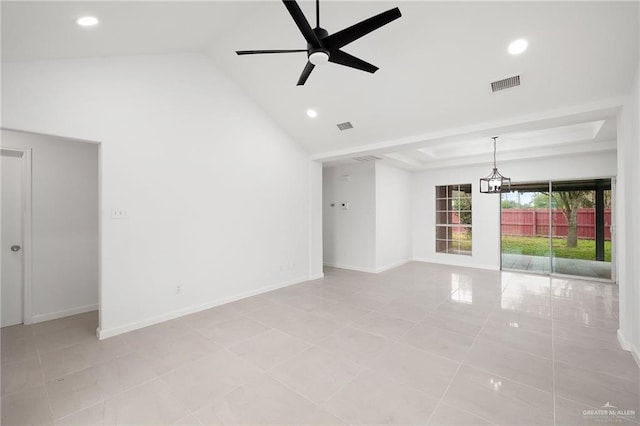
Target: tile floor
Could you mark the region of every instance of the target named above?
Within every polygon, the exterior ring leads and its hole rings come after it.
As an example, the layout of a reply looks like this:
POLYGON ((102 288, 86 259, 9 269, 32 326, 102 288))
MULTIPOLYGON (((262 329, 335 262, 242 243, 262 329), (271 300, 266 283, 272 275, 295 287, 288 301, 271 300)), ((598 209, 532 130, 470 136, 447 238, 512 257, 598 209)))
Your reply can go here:
POLYGON ((630 354, 621 350, 617 344, 618 306, 617 287, 606 284, 512 273, 503 273, 421 263, 410 264, 376 275, 327 268, 325 278, 278 290, 106 340, 95 340, 96 312, 28 326, 2 328, 2 425, 56 424, 69 425, 110 424, 332 424, 503 424, 637 424, 640 420, 639 370, 630 354), (616 406, 620 416, 598 413, 605 404, 616 406))

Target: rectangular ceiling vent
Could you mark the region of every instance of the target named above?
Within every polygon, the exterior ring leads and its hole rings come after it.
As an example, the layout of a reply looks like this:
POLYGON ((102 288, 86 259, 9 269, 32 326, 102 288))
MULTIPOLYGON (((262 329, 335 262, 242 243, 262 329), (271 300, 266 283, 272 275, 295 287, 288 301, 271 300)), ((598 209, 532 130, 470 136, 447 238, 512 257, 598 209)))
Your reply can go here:
POLYGON ((378 160, 381 160, 382 158, 376 156, 371 155, 367 156, 355 157, 352 159, 361 162, 366 162, 378 160))
POLYGON ((492 92, 496 92, 518 86, 520 85, 520 75, 515 76, 496 81, 491 83, 492 92))
POLYGON ((338 127, 340 131, 348 130, 353 128, 353 125, 349 122, 343 122, 345 123, 341 123, 337 124, 337 128, 338 127))

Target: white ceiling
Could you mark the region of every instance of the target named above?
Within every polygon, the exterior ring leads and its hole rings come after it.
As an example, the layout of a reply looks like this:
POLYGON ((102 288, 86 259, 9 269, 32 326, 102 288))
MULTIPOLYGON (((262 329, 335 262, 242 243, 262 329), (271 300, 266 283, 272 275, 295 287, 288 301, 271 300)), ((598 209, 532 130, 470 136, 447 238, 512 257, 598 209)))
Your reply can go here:
MULTIPOLYGON (((587 153, 616 151, 616 120, 614 116, 603 120, 589 121, 555 127, 547 127, 537 130, 515 131, 501 133, 497 140, 497 161, 501 163, 526 159, 574 155, 578 153, 587 153)), ((430 142, 421 148, 395 150, 391 152, 375 153, 371 157, 410 171, 417 171, 437 168, 481 164, 486 164, 489 168, 493 160, 493 140, 489 137, 471 136, 459 138, 446 138, 430 142)), ((350 158, 325 161, 326 168, 361 161, 350 158)))
MULTIPOLYGON (((397 5, 404 16, 348 46, 344 50, 380 67, 378 73, 370 74, 331 64, 316 67, 305 86, 295 86, 306 59, 305 54, 238 56, 233 51, 243 49, 304 48, 306 43, 280 1, 247 2, 2 2, 2 60, 7 61, 201 51, 211 54, 215 62, 269 113, 293 138, 303 144, 312 154, 327 154, 346 150, 367 152, 368 147, 421 135, 596 101, 628 93, 638 61, 638 2, 513 2, 345 1, 321 1, 321 25, 331 33, 397 5), (522 86, 491 94, 489 82, 517 74, 521 75, 522 86), (511 56, 505 51, 509 42, 519 37, 529 39, 529 49, 521 56, 511 56), (102 21, 97 28, 79 28, 72 21, 83 14, 95 14, 102 21), (341 133, 335 124, 350 120, 355 128, 341 133), (318 117, 310 120, 305 113, 309 107, 318 110, 318 117)), ((407 149, 401 154, 427 167, 492 151, 484 134, 481 143, 472 137, 461 138, 456 146, 438 146, 438 142, 424 142, 428 153, 407 149)), ((582 145, 608 139, 600 135, 590 139, 583 134, 594 124, 589 124, 541 135, 552 145, 583 149, 582 145)), ((530 140, 517 138, 512 128, 514 149, 526 157, 530 140)), ((564 122, 549 129, 611 118, 610 110, 602 116, 564 122)), ((314 2, 299 2, 308 19, 314 23, 314 2)))
POLYGON ((205 51, 212 46, 217 37, 239 23, 248 14, 257 12, 267 4, 258 2, 148 1, 24 1, 2 1, 2 61, 15 61, 115 56, 120 55, 155 54, 205 51), (98 26, 90 28, 81 28, 74 23, 77 18, 88 15, 98 17, 100 21, 98 26))

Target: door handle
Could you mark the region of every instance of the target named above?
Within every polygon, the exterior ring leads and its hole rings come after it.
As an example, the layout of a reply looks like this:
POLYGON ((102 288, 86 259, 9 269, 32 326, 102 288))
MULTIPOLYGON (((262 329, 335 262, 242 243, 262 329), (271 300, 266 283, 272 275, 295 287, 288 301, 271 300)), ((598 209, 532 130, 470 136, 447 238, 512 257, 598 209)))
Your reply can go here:
POLYGON ((20 250, 21 248, 21 246, 19 245, 12 245, 11 247, 11 251, 14 252, 16 252, 20 250))

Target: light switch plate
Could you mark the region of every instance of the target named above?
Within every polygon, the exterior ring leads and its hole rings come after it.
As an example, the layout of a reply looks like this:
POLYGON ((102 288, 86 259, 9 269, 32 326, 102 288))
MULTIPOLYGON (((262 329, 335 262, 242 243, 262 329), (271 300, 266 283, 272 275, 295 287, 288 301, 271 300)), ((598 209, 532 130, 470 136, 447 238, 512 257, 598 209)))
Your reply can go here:
POLYGON ((112 211, 111 218, 114 219, 128 219, 129 215, 128 210, 124 209, 113 209, 112 211))

